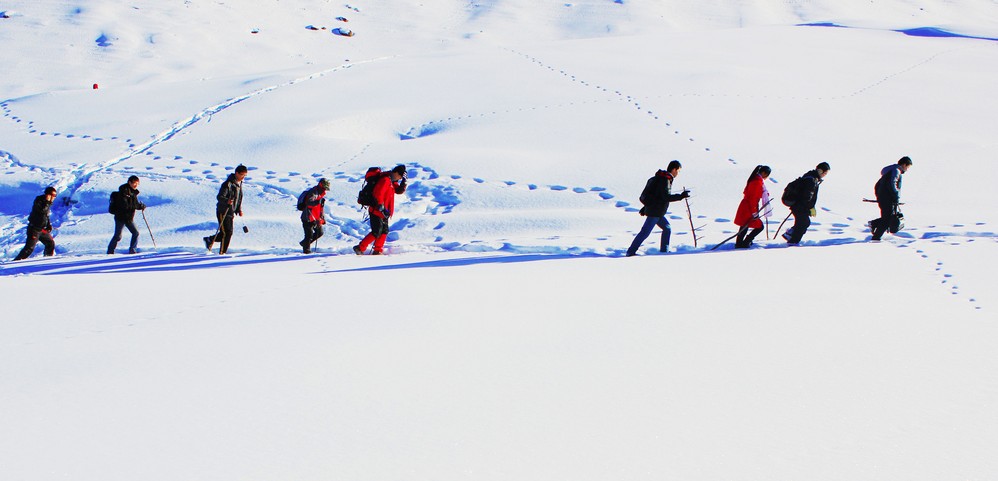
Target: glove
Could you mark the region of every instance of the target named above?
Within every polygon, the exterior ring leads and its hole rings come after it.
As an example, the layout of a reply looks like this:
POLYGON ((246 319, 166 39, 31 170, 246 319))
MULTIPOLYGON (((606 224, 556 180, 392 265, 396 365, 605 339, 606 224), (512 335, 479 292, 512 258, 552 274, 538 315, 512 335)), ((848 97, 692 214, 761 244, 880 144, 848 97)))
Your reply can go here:
POLYGON ((239 216, 243 216, 243 212, 241 210, 237 212, 238 217, 239 216))
POLYGON ((686 190, 684 190, 681 194, 681 198, 684 199, 688 198, 690 195, 690 191, 686 190))
POLYGON ((381 207, 380 211, 386 219, 390 217, 388 209, 385 207, 381 207))
POLYGON ((321 225, 325 225, 326 223, 324 217, 320 217, 319 220, 319 224, 321 225))
POLYGON ((646 216, 646 209, 647 208, 643 207, 638 212, 640 216, 646 216))
POLYGON ((809 216, 811 217, 815 217, 816 215, 816 210, 815 208, 811 208, 809 211, 809 216))
POLYGON ((50 233, 53 229, 52 225, 49 223, 43 230, 48 233, 50 233))
POLYGON ((138 210, 144 211, 146 209, 146 205, 142 203, 140 203, 138 207, 138 210))

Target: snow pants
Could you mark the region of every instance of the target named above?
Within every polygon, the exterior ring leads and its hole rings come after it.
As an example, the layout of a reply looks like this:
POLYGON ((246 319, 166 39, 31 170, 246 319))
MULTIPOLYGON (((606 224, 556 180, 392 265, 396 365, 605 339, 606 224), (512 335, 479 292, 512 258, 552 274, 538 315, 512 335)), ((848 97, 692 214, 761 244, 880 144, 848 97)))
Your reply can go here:
POLYGON ((363 239, 359 245, 360 252, 364 252, 373 242, 373 253, 378 254, 382 253, 383 247, 386 242, 389 231, 389 220, 372 214, 370 217, 371 232, 363 239))

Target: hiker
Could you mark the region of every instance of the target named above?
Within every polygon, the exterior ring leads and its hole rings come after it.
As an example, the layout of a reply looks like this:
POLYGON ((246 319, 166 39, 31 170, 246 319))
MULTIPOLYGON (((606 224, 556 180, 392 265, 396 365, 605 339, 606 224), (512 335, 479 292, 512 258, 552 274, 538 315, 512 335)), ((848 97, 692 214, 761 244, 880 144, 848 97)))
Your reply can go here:
POLYGON ((371 232, 364 237, 360 243, 352 248, 356 255, 362 255, 373 242, 372 255, 381 255, 389 232, 389 220, 394 212, 394 195, 404 193, 407 185, 407 173, 405 165, 398 165, 389 172, 380 172, 380 169, 374 170, 369 170, 365 177, 368 183, 373 183, 373 203, 368 206, 370 217, 371 232))
POLYGON ((660 252, 664 253, 668 252, 671 233, 671 227, 665 215, 670 202, 680 200, 689 197, 689 191, 685 190, 679 194, 671 194, 672 182, 680 173, 682 166, 678 160, 672 160, 666 170, 658 170, 654 176, 649 179, 639 198, 643 206, 638 213, 643 216, 647 216, 641 229, 626 252, 627 257, 636 255, 638 249, 656 225, 662 229, 660 252))
POLYGON ((218 220, 219 226, 215 234, 203 238, 207 249, 211 251, 214 242, 221 242, 219 254, 225 254, 228 249, 233 232, 233 223, 235 215, 243 216, 243 212, 241 208, 242 196, 242 181, 246 177, 248 169, 240 163, 235 169, 234 173, 229 175, 222 184, 217 195, 216 215, 218 220))
POLYGON ((904 156, 896 164, 888 165, 881 170, 881 176, 875 185, 875 195, 881 214, 880 218, 870 221, 871 232, 873 241, 880 241, 885 232, 895 233, 900 230, 903 217, 899 210, 902 175, 913 165, 910 157, 904 156))
POLYGON ((800 189, 795 193, 793 204, 789 206, 794 217, 794 225, 784 233, 783 238, 787 240, 788 245, 798 245, 811 223, 810 218, 816 215, 815 207, 817 202, 819 187, 830 170, 828 162, 821 162, 812 170, 803 175, 800 189))
POLYGON ((26 259, 33 253, 34 249, 40 240, 44 246, 44 256, 54 256, 55 243, 51 233, 53 229, 50 220, 50 209, 57 195, 57 190, 50 186, 45 189, 43 194, 36 197, 33 202, 33 206, 28 218, 27 235, 25 246, 15 258, 15 261, 26 259))
POLYGON ((117 244, 122 238, 123 229, 127 228, 131 235, 130 245, 128 254, 136 254, 139 232, 133 223, 135 210, 145 210, 146 206, 137 199, 137 195, 141 192, 137 189, 141 181, 137 176, 133 175, 128 178, 128 181, 120 186, 111 204, 111 209, 114 216, 115 228, 113 236, 107 248, 107 255, 114 254, 117 244))
POLYGON ((322 177, 315 186, 302 194, 304 198, 301 201, 302 212, 301 218, 304 234, 303 240, 299 243, 303 249, 303 253, 307 254, 311 253, 311 245, 319 239, 323 234, 323 225, 325 224, 324 213, 325 195, 330 186, 330 181, 322 177))
POLYGON ((765 186, 765 180, 771 175, 771 167, 759 164, 750 175, 743 193, 743 198, 739 205, 733 222, 739 227, 735 245, 736 249, 750 248, 754 239, 763 229, 762 217, 771 217, 772 211, 771 202, 769 193, 765 186))

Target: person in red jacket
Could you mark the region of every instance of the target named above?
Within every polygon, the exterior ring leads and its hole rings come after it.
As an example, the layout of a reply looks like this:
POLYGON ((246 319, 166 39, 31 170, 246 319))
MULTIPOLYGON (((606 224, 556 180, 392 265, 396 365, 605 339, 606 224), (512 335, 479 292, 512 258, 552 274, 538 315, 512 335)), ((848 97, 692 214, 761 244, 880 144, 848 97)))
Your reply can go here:
POLYGON ((371 231, 353 250, 358 255, 362 255, 373 242, 372 255, 381 255, 389 232, 389 220, 394 212, 394 196, 405 192, 407 184, 407 174, 405 165, 398 165, 389 172, 371 173, 377 178, 369 181, 375 182, 373 192, 375 203, 369 207, 371 231))
POLYGON ((743 193, 743 199, 739 205, 733 222, 740 227, 736 240, 735 248, 742 249, 750 247, 754 239, 763 229, 762 217, 770 217, 771 211, 769 194, 765 187, 765 180, 769 177, 771 170, 770 166, 758 165, 753 171, 748 180, 743 193))
POLYGON ((324 213, 325 196, 330 187, 330 181, 322 177, 316 185, 305 194, 304 207, 301 218, 304 234, 303 240, 299 242, 303 249, 303 253, 307 254, 311 253, 311 246, 324 234, 323 225, 325 224, 324 213))

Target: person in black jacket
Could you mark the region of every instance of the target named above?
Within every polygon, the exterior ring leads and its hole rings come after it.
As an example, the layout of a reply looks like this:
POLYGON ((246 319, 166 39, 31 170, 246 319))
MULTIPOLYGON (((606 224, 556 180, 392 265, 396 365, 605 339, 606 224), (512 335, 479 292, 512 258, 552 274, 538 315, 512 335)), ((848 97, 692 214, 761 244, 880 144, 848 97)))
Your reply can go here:
POLYGON ((128 254, 136 254, 139 232, 134 223, 134 215, 136 210, 143 210, 147 207, 136 198, 139 193, 137 189, 141 181, 137 176, 133 175, 128 178, 127 183, 121 185, 118 190, 118 195, 114 206, 114 215, 115 227, 114 234, 107 248, 107 254, 114 254, 117 244, 121 240, 123 229, 127 228, 131 235, 130 244, 128 254))
POLYGON ((893 233, 899 230, 902 216, 899 210, 902 175, 913 165, 910 157, 904 156, 897 163, 884 167, 881 171, 881 177, 875 185, 875 194, 881 214, 880 218, 870 221, 871 232, 873 241, 879 241, 888 230, 893 233))
POLYGON ((664 253, 668 251, 671 234, 671 226, 665 216, 670 202, 688 198, 690 192, 685 190, 678 194, 671 194, 673 180, 679 175, 682 165, 678 160, 672 160, 666 170, 658 170, 654 176, 648 180, 639 200, 644 205, 639 213, 647 217, 641 229, 626 252, 626 257, 634 256, 641 245, 657 224, 662 230, 660 251, 664 253))
POLYGON ((815 169, 806 173, 802 177, 805 181, 797 195, 797 199, 790 208, 794 216, 794 225, 784 233, 783 237, 787 240, 788 245, 798 245, 811 223, 810 218, 816 215, 816 206, 819 187, 830 170, 828 162, 820 162, 815 169))
POLYGON ((235 215, 243 216, 241 207, 242 197, 242 181, 246 176, 248 170, 246 166, 240 164, 221 186, 217 195, 216 214, 219 224, 217 233, 203 238, 206 248, 210 251, 215 241, 221 243, 219 254, 223 254, 227 252, 233 231, 233 221, 235 215))
POLYGON ((54 256, 55 243, 51 233, 53 229, 50 220, 50 208, 57 195, 57 190, 49 185, 44 191, 43 195, 37 196, 34 200, 32 209, 28 219, 27 238, 25 246, 15 258, 15 261, 26 259, 32 254, 38 242, 42 242, 44 246, 44 256, 54 256))

